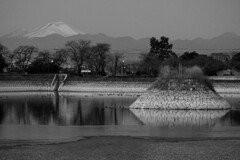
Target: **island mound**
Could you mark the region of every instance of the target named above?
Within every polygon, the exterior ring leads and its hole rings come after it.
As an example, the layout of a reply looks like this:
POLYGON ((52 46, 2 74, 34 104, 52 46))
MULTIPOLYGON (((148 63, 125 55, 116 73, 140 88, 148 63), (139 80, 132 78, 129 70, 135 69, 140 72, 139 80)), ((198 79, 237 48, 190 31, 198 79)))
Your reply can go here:
POLYGON ((207 79, 203 78, 183 78, 176 77, 178 78, 160 78, 143 94, 130 106, 130 108, 149 109, 174 109, 197 110, 204 110, 229 109, 231 108, 229 104, 215 91, 211 83, 207 79))

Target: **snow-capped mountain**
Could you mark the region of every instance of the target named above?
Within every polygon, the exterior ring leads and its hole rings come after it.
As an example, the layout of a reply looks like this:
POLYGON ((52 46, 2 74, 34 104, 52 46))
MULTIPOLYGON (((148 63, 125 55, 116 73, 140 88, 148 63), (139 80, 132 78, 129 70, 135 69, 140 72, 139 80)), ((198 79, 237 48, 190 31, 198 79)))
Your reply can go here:
POLYGON ((57 34, 62 36, 64 37, 68 37, 81 34, 85 34, 85 33, 78 30, 72 27, 71 27, 63 22, 55 22, 53 23, 49 23, 46 25, 38 28, 29 33, 24 35, 24 37, 30 38, 45 37, 53 34, 57 34))

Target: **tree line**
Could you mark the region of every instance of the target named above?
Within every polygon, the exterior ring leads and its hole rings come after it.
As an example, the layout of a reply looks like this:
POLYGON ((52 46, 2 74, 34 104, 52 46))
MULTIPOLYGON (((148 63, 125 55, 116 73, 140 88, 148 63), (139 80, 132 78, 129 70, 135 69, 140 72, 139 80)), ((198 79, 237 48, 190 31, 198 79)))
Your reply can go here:
POLYGON ((179 56, 172 51, 173 45, 169 43, 169 38, 163 36, 158 39, 153 36, 150 40, 150 49, 148 53, 141 54, 139 62, 131 63, 124 63, 124 57, 122 53, 111 53, 111 48, 110 44, 104 43, 99 43, 92 45, 91 41, 83 40, 76 40, 68 41, 63 48, 52 51, 47 50, 39 51, 39 49, 33 46, 23 45, 16 48, 12 53, 4 46, 0 43, 0 72, 6 70, 12 72, 35 73, 58 73, 65 70, 65 73, 70 63, 75 69, 77 75, 82 75, 83 70, 90 70, 93 75, 105 76, 107 70, 109 75, 115 76, 119 74, 146 76, 151 76, 155 77, 159 75, 163 66, 170 66, 171 69, 179 69, 180 66, 187 67, 197 66, 201 68, 205 75, 211 76, 216 75, 220 71, 227 69, 233 70, 234 69, 240 71, 240 53, 237 53, 232 57, 226 54, 220 53, 215 53, 210 56, 198 54, 197 52, 185 52, 179 56))
POLYGON ((179 56, 175 53, 172 50, 173 45, 169 43, 169 38, 162 36, 159 40, 154 37, 150 38, 150 51, 147 53, 141 55, 139 68, 138 73, 139 75, 143 74, 144 75, 152 76, 156 77, 160 74, 165 74, 160 72, 163 66, 169 66, 173 70, 179 70, 180 66, 187 68, 191 67, 196 66, 200 67, 205 75, 210 76, 215 76, 220 71, 228 69, 231 71, 236 70, 240 71, 240 53, 235 53, 232 57, 228 54, 220 53, 214 53, 210 55, 201 55, 194 51, 192 52, 185 52, 179 56))
POLYGON ((67 65, 70 64, 75 67, 77 75, 82 75, 82 70, 85 69, 91 70, 91 74, 103 76, 106 75, 106 70, 107 64, 112 75, 116 75, 119 71, 120 63, 123 58, 123 54, 119 53, 110 53, 111 48, 109 44, 105 43, 98 43, 92 46, 91 41, 83 40, 73 40, 67 42, 64 48, 56 49, 51 52, 48 50, 39 51, 38 47, 26 45, 22 45, 16 48, 12 53, 4 46, 0 43, 0 72, 4 72, 4 69, 10 72, 33 73, 59 73, 59 71, 68 68, 67 65))

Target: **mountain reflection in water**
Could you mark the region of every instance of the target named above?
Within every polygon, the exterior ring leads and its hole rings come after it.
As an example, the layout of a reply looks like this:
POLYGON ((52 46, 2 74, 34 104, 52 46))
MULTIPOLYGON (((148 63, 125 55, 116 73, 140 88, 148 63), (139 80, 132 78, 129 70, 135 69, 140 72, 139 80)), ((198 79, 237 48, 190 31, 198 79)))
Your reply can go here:
POLYGON ((163 128, 172 127, 211 127, 215 125, 226 126, 240 126, 240 110, 235 110, 230 111, 226 110, 199 111, 169 110, 151 110, 123 109, 118 106, 128 107, 134 102, 136 98, 130 97, 108 97, 78 96, 62 95, 60 96, 56 93, 20 93, 11 95, 10 93, 6 95, 2 94, 0 96, 0 125, 7 125, 18 124, 31 125, 79 125, 77 126, 88 125, 144 125, 156 127, 165 127, 163 128))

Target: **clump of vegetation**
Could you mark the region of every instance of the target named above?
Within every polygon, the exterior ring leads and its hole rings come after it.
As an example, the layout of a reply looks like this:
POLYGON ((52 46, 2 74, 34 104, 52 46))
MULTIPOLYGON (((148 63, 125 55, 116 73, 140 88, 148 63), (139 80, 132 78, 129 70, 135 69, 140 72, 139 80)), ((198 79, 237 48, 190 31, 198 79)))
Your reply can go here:
POLYGON ((167 60, 177 58, 177 55, 172 51, 172 47, 173 45, 169 43, 169 38, 162 36, 159 40, 154 37, 153 36, 150 40, 150 49, 149 53, 144 54, 139 58, 141 58, 141 62, 139 66, 140 72, 143 74, 150 75, 148 76, 153 76, 157 77, 157 76, 159 73, 159 67, 167 60))
POLYGON ((162 65, 159 72, 159 78, 186 78, 203 79, 205 77, 201 68, 197 66, 189 67, 180 66, 180 65, 175 66, 167 65, 162 65))
POLYGON ((201 68, 197 66, 192 66, 194 67, 190 67, 186 68, 183 74, 183 77, 190 78, 195 78, 198 79, 196 78, 203 79, 205 77, 201 68))
POLYGON ((186 77, 196 79, 200 81, 204 84, 211 90, 216 93, 216 92, 210 80, 205 76, 204 75, 204 74, 201 68, 197 66, 192 66, 194 67, 186 68, 184 75, 186 77))
POLYGON ((176 67, 168 65, 166 65, 161 68, 158 82, 152 87, 154 88, 167 89, 168 87, 168 83, 172 81, 174 81, 174 83, 177 83, 176 87, 172 88, 170 87, 171 89, 180 90, 187 90, 192 87, 185 83, 186 79, 187 81, 189 80, 194 81, 194 83, 198 84, 203 87, 207 90, 209 89, 214 92, 216 93, 216 92, 211 82, 204 74, 201 68, 197 66, 189 67, 176 67), (203 84, 203 86, 201 85, 199 84, 203 84))
POLYGON ((206 55, 200 54, 194 51, 190 52, 185 52, 181 55, 177 57, 177 54, 173 52, 173 45, 169 43, 169 39, 166 37, 161 37, 159 40, 154 37, 150 41, 150 51, 140 57, 141 61, 139 67, 139 75, 152 76, 157 76, 161 74, 162 70, 165 70, 162 76, 166 76, 165 73, 169 69, 171 70, 170 75, 174 76, 174 70, 179 70, 175 66, 181 65, 185 67, 190 67, 197 66, 201 68, 204 75, 209 76, 217 76, 219 72, 228 69, 232 71, 234 69, 240 72, 240 53, 235 54, 233 57, 228 53, 213 53, 210 55, 206 55), (169 64, 170 68, 162 67, 169 64))

